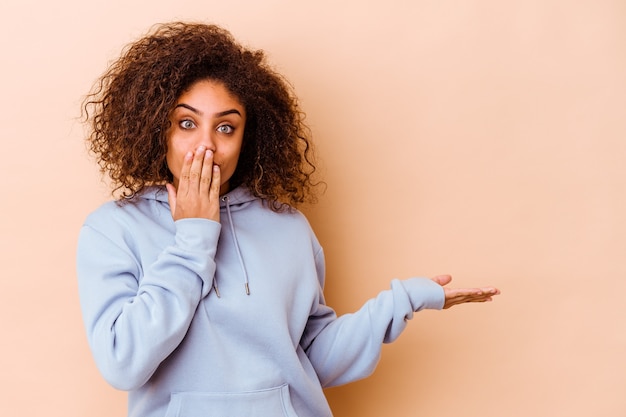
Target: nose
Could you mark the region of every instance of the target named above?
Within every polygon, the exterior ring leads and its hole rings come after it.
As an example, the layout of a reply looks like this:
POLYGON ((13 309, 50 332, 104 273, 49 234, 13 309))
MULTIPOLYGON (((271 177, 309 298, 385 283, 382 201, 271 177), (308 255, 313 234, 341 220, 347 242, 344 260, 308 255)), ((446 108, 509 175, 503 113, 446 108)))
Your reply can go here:
POLYGON ((216 147, 215 145, 216 143, 214 135, 216 133, 211 129, 206 129, 201 132, 201 136, 199 140, 198 146, 203 146, 208 150, 210 150, 214 152, 216 151, 216 147))

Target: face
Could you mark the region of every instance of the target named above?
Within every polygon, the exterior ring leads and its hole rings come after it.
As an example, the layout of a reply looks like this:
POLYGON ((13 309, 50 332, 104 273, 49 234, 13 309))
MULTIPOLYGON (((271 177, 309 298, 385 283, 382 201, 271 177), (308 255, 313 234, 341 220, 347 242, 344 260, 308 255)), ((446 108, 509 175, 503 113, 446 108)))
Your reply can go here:
POLYGON ((214 164, 220 166, 221 180, 220 195, 229 191, 229 182, 236 168, 241 149, 246 119, 246 114, 243 105, 226 88, 222 83, 209 80, 201 80, 193 84, 179 97, 169 117, 171 124, 166 134, 168 147, 166 158, 169 169, 174 178, 173 185, 177 188, 185 154, 189 152, 195 152, 201 144, 214 153, 214 164))

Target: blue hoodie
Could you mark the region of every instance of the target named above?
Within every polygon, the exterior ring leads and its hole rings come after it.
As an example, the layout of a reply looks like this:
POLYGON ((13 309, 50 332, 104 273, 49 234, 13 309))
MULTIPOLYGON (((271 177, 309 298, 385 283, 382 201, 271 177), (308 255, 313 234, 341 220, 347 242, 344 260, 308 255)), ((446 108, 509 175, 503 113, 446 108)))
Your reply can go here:
POLYGON ((322 249, 304 216, 296 210, 276 213, 241 186, 221 198, 221 222, 202 219, 172 220, 165 187, 152 187, 126 204, 107 203, 88 216, 80 232, 77 259, 80 300, 89 343, 99 370, 107 381, 116 388, 129 391, 128 416, 133 417, 191 417, 256 416, 323 417, 332 415, 322 388, 346 383, 369 376, 379 361, 382 342, 390 342, 397 338, 414 312, 425 308, 442 309, 444 301, 443 288, 425 277, 391 281, 391 288, 368 301, 359 311, 339 317, 324 302, 324 257, 322 249))

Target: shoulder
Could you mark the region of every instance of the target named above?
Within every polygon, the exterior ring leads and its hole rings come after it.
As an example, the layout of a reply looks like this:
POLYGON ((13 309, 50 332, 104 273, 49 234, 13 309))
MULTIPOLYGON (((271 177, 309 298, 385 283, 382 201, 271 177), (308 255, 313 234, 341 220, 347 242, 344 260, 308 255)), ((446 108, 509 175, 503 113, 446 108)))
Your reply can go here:
POLYGON ((311 225, 304 213, 294 208, 290 208, 280 212, 274 212, 268 209, 276 219, 276 231, 282 234, 288 239, 294 241, 302 241, 306 240, 310 242, 312 251, 316 253, 321 252, 321 246, 311 225))
POLYGON ((305 215, 297 209, 290 206, 277 211, 272 210, 267 203, 259 200, 255 205, 256 206, 255 215, 272 220, 273 221, 278 222, 285 226, 289 226, 303 228, 309 230, 311 229, 310 223, 305 215))
MULTIPOLYGON (((241 228, 253 230, 260 235, 264 235, 275 240, 278 239, 286 239, 295 242, 301 242, 308 237, 314 246, 319 246, 316 236, 307 218, 302 212, 295 208, 291 207, 286 207, 279 211, 275 211, 270 208, 267 202, 260 199, 256 199, 243 205, 237 206, 232 206, 231 211, 233 222, 236 228, 241 228)), ((222 213, 222 218, 229 215, 226 213, 222 213)))
POLYGON ((97 208, 88 214, 83 225, 98 228, 99 225, 105 225, 120 218, 127 209, 124 204, 118 201, 108 201, 97 208))
POLYGON ((154 198, 155 190, 148 190, 146 193, 128 200, 121 200, 109 201, 103 204, 87 215, 83 225, 89 227, 105 232, 117 229, 132 230, 137 226, 144 227, 155 222, 159 224, 169 223, 173 223, 168 206, 158 199, 154 198))

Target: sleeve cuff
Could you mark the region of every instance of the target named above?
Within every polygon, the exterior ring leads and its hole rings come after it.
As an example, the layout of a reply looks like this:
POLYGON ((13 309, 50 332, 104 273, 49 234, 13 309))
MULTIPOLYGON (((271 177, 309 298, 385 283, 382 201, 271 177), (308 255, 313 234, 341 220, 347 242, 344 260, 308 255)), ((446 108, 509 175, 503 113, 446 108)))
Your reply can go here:
POLYGON ((202 251, 215 251, 221 230, 221 224, 215 221, 201 218, 187 218, 175 221, 176 233, 176 245, 182 249, 193 252, 202 251))
POLYGON ((416 312, 425 309, 429 309, 442 310, 445 303, 445 295, 443 287, 430 279, 426 278, 412 278, 401 281, 398 280, 394 285, 402 285, 409 296, 413 312, 416 312))

